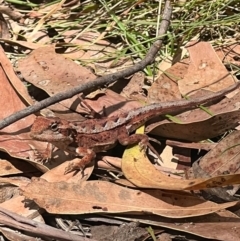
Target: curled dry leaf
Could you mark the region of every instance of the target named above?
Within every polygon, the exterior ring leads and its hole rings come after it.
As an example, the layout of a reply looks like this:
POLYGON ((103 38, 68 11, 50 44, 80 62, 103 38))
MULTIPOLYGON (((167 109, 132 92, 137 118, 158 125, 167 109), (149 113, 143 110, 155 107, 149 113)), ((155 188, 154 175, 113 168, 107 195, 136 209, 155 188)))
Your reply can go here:
POLYGON ((199 164, 209 175, 213 176, 220 175, 226 173, 231 174, 236 173, 240 173, 239 166, 240 144, 240 131, 233 131, 233 132, 226 136, 210 151, 202 158, 201 157, 201 161, 199 164))
POLYGON ((1 161, 0 176, 5 176, 17 174, 27 173, 31 172, 35 172, 37 170, 33 166, 26 162, 19 161, 19 159, 15 158, 12 157, 4 153, 1 153, 1 161))
POLYGON ((135 146, 128 149, 124 153, 122 160, 122 170, 126 178, 135 185, 139 187, 146 188, 156 188, 170 190, 198 190, 208 188, 225 186, 233 184, 240 184, 240 174, 228 175, 222 175, 209 178, 202 178, 187 180, 179 180, 168 176, 156 170, 152 164, 149 161, 145 155, 140 149, 139 146, 135 146))
MULTIPOLYGON (((29 136, 29 130, 35 118, 33 114, 20 120, 1 130, 0 141, 0 147, 2 151, 7 152, 10 156, 26 160, 33 163, 34 152, 30 148, 29 144, 36 145, 36 147, 39 147, 37 142, 32 140, 29 136)), ((10 67, 11 65, 9 61, 6 57, 2 49, 0 49, 1 63, 2 68, 0 68, 0 76, 1 82, 0 82, 2 93, 0 97, 0 107, 1 109, 0 114, 1 120, 19 110, 21 110, 26 107, 25 103, 20 99, 19 95, 26 100, 30 99, 23 84, 16 76, 13 71, 10 67), (6 71, 8 74, 8 79, 5 73, 6 71), (16 88, 19 91, 16 94, 16 88), (11 98, 11 101, 8 99, 11 98)))
POLYGON ((39 178, 34 178, 31 183, 21 189, 24 196, 28 199, 34 200, 38 205, 46 210, 50 213, 61 214, 76 214, 99 213, 131 213, 131 212, 140 214, 145 213, 159 215, 166 217, 178 218, 199 216, 214 212, 233 206, 238 202, 231 202, 224 204, 217 204, 207 201, 202 200, 187 193, 179 193, 175 194, 158 190, 146 190, 142 191, 129 189, 109 182, 101 181, 90 181, 77 184, 68 184, 64 182, 55 183, 51 183, 39 178))

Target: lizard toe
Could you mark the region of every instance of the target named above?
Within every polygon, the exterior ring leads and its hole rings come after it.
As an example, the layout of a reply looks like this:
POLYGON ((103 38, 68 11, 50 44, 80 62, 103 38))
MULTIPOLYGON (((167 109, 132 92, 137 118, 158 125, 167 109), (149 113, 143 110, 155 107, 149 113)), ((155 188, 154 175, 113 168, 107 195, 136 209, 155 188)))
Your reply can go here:
POLYGON ((83 168, 79 165, 79 163, 70 162, 69 164, 65 169, 64 175, 66 175, 66 174, 71 172, 74 171, 79 171, 83 172, 83 168))

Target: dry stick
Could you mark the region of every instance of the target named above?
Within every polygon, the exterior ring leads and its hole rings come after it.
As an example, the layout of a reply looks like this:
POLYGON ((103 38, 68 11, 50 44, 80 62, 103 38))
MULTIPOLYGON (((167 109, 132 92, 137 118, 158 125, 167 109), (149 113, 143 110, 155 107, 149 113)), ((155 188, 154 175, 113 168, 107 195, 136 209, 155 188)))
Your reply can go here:
POLYGON ((22 17, 23 19, 23 15, 17 11, 12 9, 8 6, 1 6, 0 9, 0 13, 6 14, 7 15, 12 19, 15 21, 17 21, 21 19, 22 17))
POLYGON ((170 1, 166 1, 164 10, 163 17, 159 30, 159 36, 158 40, 154 42, 147 54, 145 58, 131 67, 119 72, 112 74, 106 75, 84 84, 80 86, 75 87, 67 91, 61 92, 53 96, 39 102, 35 103, 35 104, 13 114, 0 121, 0 129, 1 129, 11 124, 20 119, 49 106, 58 102, 72 97, 77 94, 91 90, 94 90, 101 86, 112 83, 120 79, 120 78, 124 78, 133 74, 143 69, 154 61, 156 56, 162 45, 162 40, 170 24, 170 20, 172 11, 172 7, 171 6, 170 1))
POLYGON ((91 239, 79 236, 79 235, 72 234, 72 233, 57 229, 47 225, 30 219, 19 215, 1 207, 0 208, 0 226, 5 226, 13 228, 29 233, 33 235, 37 235, 37 237, 46 237, 64 241, 96 241, 95 239, 91 239))

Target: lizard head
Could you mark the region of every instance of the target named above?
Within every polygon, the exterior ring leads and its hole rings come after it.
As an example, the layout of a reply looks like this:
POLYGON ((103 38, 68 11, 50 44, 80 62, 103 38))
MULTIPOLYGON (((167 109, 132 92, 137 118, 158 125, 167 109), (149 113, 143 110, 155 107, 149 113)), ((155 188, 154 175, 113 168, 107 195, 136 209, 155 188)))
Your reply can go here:
POLYGON ((73 130, 70 126, 68 121, 61 119, 57 117, 44 117, 41 116, 37 117, 33 124, 31 128, 30 135, 33 139, 41 141, 46 141, 51 143, 54 144, 62 142, 62 143, 69 144, 74 141, 73 140, 73 130))

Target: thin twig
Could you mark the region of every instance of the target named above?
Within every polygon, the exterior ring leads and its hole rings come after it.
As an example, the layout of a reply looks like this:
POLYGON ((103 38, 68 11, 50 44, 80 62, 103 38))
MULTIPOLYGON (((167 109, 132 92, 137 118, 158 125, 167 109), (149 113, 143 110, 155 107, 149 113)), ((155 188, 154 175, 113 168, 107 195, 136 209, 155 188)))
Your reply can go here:
POLYGON ((39 237, 46 237, 64 241, 97 241, 95 240, 86 238, 61 230, 54 228, 50 226, 30 219, 19 215, 1 207, 0 208, 0 223, 5 226, 17 229, 18 230, 25 231, 32 234, 33 235, 39 237))
POLYGON ((122 78, 124 78, 144 69, 147 65, 151 64, 155 60, 156 56, 162 45, 162 40, 170 24, 170 20, 172 11, 172 7, 171 6, 170 1, 166 1, 162 20, 159 31, 159 36, 158 40, 154 42, 147 54, 145 58, 131 67, 116 73, 103 76, 94 80, 76 87, 67 91, 61 92, 53 96, 36 103, 33 105, 26 108, 7 117, 0 122, 0 129, 1 129, 15 122, 16 121, 51 105, 59 102, 66 99, 73 97, 73 96, 82 92, 86 93, 96 89, 101 86, 107 85, 116 81, 122 78))
POLYGON ((17 11, 13 9, 12 9, 8 6, 0 6, 0 13, 6 14, 7 15, 12 19, 16 21, 17 21, 23 18, 23 15, 17 11))

